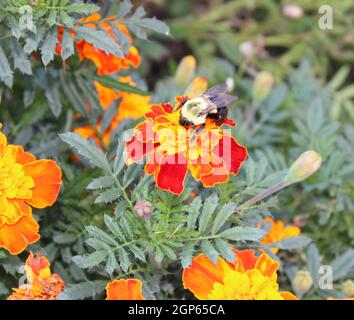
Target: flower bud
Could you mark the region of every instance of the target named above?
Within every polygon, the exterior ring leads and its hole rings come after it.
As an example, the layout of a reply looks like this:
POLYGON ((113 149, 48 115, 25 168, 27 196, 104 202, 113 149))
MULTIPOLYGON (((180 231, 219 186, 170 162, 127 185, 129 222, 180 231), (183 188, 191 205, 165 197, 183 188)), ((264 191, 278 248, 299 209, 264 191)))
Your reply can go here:
POLYGON ((254 97, 255 102, 260 102, 266 98, 268 96, 272 89, 274 81, 271 73, 267 71, 261 71, 257 76, 253 85, 253 91, 252 89, 253 95, 253 99, 254 97))
POLYGON ((306 271, 301 270, 297 272, 294 279, 293 280, 292 285, 297 294, 302 295, 303 295, 309 291, 313 284, 313 280, 310 273, 307 271, 306 271))
POLYGON ((150 202, 143 200, 137 200, 136 204, 135 204, 134 208, 137 214, 140 218, 150 218, 152 214, 152 205, 150 202))
POLYGON ((316 172, 320 168, 322 160, 320 154, 314 151, 306 151, 299 156, 295 161, 289 170, 287 176, 283 179, 287 186, 288 185, 302 181, 306 179, 316 172))
POLYGON ((354 295, 354 283, 353 281, 349 279, 342 283, 342 289, 345 294, 349 297, 353 297, 354 295))
POLYGON ((188 86, 183 95, 188 97, 191 98, 197 97, 203 94, 207 89, 207 84, 208 86, 207 80, 205 77, 199 76, 193 79, 192 83, 188 86))
POLYGON ((183 88, 188 85, 187 84, 191 82, 195 74, 196 70, 196 60, 192 55, 188 55, 182 59, 178 66, 175 77, 175 81, 178 88, 183 88))
POLYGON ((290 19, 296 20, 302 17, 303 15, 303 8, 298 5, 292 4, 288 4, 283 7, 282 12, 284 16, 290 19))
POLYGON ((244 58, 248 61, 250 61, 256 53, 257 52, 257 48, 255 46, 251 41, 247 41, 240 44, 239 49, 244 58))

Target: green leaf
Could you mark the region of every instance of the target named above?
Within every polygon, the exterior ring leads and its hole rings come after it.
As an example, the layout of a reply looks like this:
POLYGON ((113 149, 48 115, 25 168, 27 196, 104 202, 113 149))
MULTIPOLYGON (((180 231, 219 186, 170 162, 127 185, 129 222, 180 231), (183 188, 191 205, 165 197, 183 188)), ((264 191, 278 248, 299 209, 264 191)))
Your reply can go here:
POLYGON ((120 28, 113 24, 111 24, 111 27, 114 35, 117 40, 121 46, 123 51, 125 55, 127 55, 129 54, 130 46, 131 48, 130 42, 128 37, 120 28))
POLYGON ((100 10, 100 7, 96 6, 98 5, 83 3, 74 3, 64 7, 67 12, 70 12, 77 13, 85 15, 89 15, 100 10))
POLYGON ((122 18, 126 16, 131 10, 133 6, 130 0, 122 0, 120 4, 119 10, 116 15, 117 18, 122 18))
POLYGON ((136 25, 142 28, 148 29, 156 32, 159 33, 167 35, 170 35, 170 30, 168 26, 163 22, 154 18, 142 18, 144 19, 139 19, 136 25))
POLYGON ((107 257, 107 252, 105 251, 95 251, 95 252, 82 256, 76 256, 72 257, 73 262, 81 268, 85 269, 87 268, 91 268, 98 265, 99 264, 104 261, 107 257))
POLYGON ((181 263, 183 268, 187 268, 192 262, 195 245, 193 242, 188 242, 184 247, 184 248, 181 253, 180 256, 181 263))
POLYGON ((104 220, 105 224, 114 236, 116 236, 119 240, 124 241, 126 241, 125 237, 121 229, 116 221, 109 216, 108 215, 104 215, 104 220))
POLYGON ((74 234, 66 233, 62 233, 54 235, 53 240, 55 243, 60 244, 69 244, 77 241, 78 240, 78 236, 74 234))
POLYGON ((119 262, 121 269, 125 272, 127 272, 131 263, 129 259, 129 257, 125 249, 122 248, 118 250, 119 256, 119 262))
POLYGON ((62 44, 61 56, 63 60, 66 60, 75 53, 74 45, 74 41, 73 38, 68 30, 65 28, 63 33, 62 44))
POLYGON ((210 220, 218 205, 218 198, 217 194, 213 194, 213 195, 207 198, 204 204, 203 209, 201 215, 199 219, 199 233, 203 233, 206 229, 210 220))
POLYGON ((202 250, 209 259, 215 264, 217 263, 217 259, 219 255, 219 253, 218 253, 210 242, 211 241, 206 240, 202 240, 201 243, 201 248, 202 250))
POLYGON ((258 241, 262 239, 265 235, 266 231, 259 228, 249 227, 245 227, 237 226, 232 228, 231 228, 224 231, 219 234, 221 237, 236 241, 246 240, 251 241, 258 241))
POLYGON ((114 202, 116 200, 120 199, 121 195, 121 194, 117 188, 112 188, 103 192, 95 199, 94 203, 98 204, 100 203, 104 203, 106 204, 114 202))
POLYGON ((123 82, 119 82, 119 81, 109 76, 99 76, 101 77, 95 76, 91 76, 92 79, 97 81, 102 85, 106 87, 120 90, 125 92, 137 94, 143 96, 147 96, 150 94, 149 93, 143 90, 123 82))
POLYGON ((86 231, 93 237, 94 237, 103 241, 111 246, 118 246, 118 243, 109 235, 105 232, 99 228, 94 226, 88 226, 84 228, 86 229, 86 231))
POLYGON ((144 262, 146 262, 145 256, 143 250, 139 248, 139 247, 135 245, 131 245, 129 248, 132 253, 133 253, 136 258, 144 262))
POLYGON ((301 248, 307 246, 312 240, 309 238, 305 236, 300 236, 296 237, 292 237, 284 239, 281 241, 271 243, 266 245, 266 247, 271 248, 277 248, 285 250, 289 250, 301 248))
POLYGON ((93 179, 90 183, 86 188, 90 190, 93 190, 106 188, 112 186, 114 183, 114 179, 110 176, 104 176, 97 178, 93 179))
POLYGON ((32 69, 30 60, 28 58, 24 52, 22 47, 21 47, 17 41, 12 41, 11 44, 12 53, 14 58, 14 67, 19 70, 24 74, 32 75, 32 69))
POLYGON ((96 281, 92 281, 84 282, 72 285, 65 286, 65 288, 63 292, 56 298, 59 300, 79 300, 87 298, 93 298, 97 295, 104 291, 105 288, 107 284, 107 281, 97 280, 96 281))
POLYGON ((8 60, 1 46, 0 47, 0 78, 8 87, 12 87, 13 81, 13 72, 10 67, 8 60))
POLYGON ((49 107, 55 117, 58 117, 60 114, 62 110, 62 106, 61 102, 60 95, 58 87, 52 84, 48 86, 47 86, 44 91, 45 96, 47 99, 49 107))
POLYGON ((313 280, 314 287, 318 287, 318 274, 321 263, 321 258, 318 249, 314 243, 313 243, 309 245, 307 252, 307 268, 309 271, 313 280))
POLYGON ((221 239, 217 238, 215 242, 217 248, 222 257, 233 263, 235 262, 235 258, 236 258, 235 254, 228 243, 221 239))
POLYGON ((350 249, 345 252, 334 260, 331 264, 331 265, 333 272, 333 280, 337 280, 343 278, 347 275, 353 270, 354 266, 354 249, 350 249))
POLYGON ((199 196, 194 199, 193 200, 190 206, 187 223, 187 228, 188 230, 195 229, 195 225, 198 217, 200 213, 200 209, 202 205, 202 200, 200 196, 199 196))
POLYGON ((216 234, 225 223, 230 216, 234 213, 237 206, 235 203, 230 202, 223 205, 220 210, 216 216, 212 229, 212 234, 216 234))
POLYGON ((91 141, 84 140, 79 134, 69 132, 69 133, 58 134, 61 139, 72 147, 76 149, 78 153, 94 165, 110 173, 111 169, 109 164, 105 156, 95 142, 91 141))
POLYGON ((106 264, 106 270, 109 275, 112 275, 115 270, 117 269, 118 265, 118 263, 115 256, 113 252, 109 252, 106 264))
POLYGON ((40 49, 42 57, 41 56, 42 61, 45 66, 49 64, 54 58, 56 47, 56 46, 58 39, 57 29, 55 27, 51 29, 48 32, 40 49))
POLYGON ((97 49, 103 50, 106 54, 112 54, 123 59, 124 55, 120 46, 111 38, 107 32, 102 30, 98 30, 88 27, 81 26, 76 28, 75 29, 77 39, 82 39, 92 44, 97 49))

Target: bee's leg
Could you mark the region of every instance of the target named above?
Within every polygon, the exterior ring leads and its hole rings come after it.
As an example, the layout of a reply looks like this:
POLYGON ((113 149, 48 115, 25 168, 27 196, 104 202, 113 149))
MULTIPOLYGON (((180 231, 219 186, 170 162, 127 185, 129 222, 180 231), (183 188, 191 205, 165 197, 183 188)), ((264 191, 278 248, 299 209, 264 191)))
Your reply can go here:
POLYGON ((193 136, 191 140, 190 139, 190 143, 193 143, 194 141, 201 132, 205 127, 205 123, 203 124, 195 131, 193 136))
POLYGON ((183 105, 188 101, 186 100, 183 101, 178 105, 174 111, 176 111, 183 107, 183 105))

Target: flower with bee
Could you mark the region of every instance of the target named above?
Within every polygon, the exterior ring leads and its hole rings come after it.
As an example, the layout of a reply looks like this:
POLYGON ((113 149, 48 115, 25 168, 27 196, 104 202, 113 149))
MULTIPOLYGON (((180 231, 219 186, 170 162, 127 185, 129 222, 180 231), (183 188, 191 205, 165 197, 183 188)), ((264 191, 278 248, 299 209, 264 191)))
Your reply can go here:
POLYGON ((222 126, 235 126, 235 122, 227 118, 227 107, 235 98, 226 94, 227 87, 222 84, 206 91, 202 96, 190 99, 186 97, 177 97, 175 108, 170 103, 153 105, 150 112, 145 115, 146 120, 135 127, 133 137, 126 142, 127 158, 127 164, 141 161, 146 158, 145 170, 147 174, 153 175, 157 185, 160 189, 165 190, 177 195, 183 192, 188 170, 196 181, 201 181, 204 187, 213 187, 217 184, 227 182, 230 174, 237 175, 240 168, 247 157, 247 149, 239 144, 230 132, 222 130, 222 126))

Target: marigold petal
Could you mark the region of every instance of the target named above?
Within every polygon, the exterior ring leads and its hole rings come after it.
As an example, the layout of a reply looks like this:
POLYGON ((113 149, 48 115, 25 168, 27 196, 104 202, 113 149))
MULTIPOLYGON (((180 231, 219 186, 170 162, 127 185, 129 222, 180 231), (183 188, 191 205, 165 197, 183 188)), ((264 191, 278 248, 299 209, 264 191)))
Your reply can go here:
POLYGON ((246 271, 254 268, 256 264, 258 258, 255 254, 255 251, 250 249, 244 250, 238 250, 234 248, 232 248, 232 249, 236 255, 236 259, 235 268, 236 271, 246 271))
POLYGON ((53 205, 56 200, 59 193, 60 188, 62 181, 62 175, 60 167, 52 160, 38 160, 28 163, 27 162, 23 167, 26 174, 32 177, 35 183, 35 186, 32 190, 32 197, 30 200, 26 200, 26 202, 34 207, 38 208, 42 208, 53 205))
POLYGON ((39 226, 32 216, 32 214, 24 216, 16 223, 11 225, 4 224, 0 229, 0 246, 4 248, 9 251, 13 255, 21 254, 20 253, 25 250, 28 245, 36 242, 40 239, 39 230, 39 226))
POLYGON ((106 288, 107 297, 106 300, 143 300, 145 299, 142 294, 142 284, 140 280, 136 279, 118 279, 120 280, 115 280, 109 283, 106 288))
POLYGON ((285 291, 286 292, 279 292, 280 294, 284 299, 285 300, 298 300, 300 299, 293 294, 289 292, 285 291))
POLYGON ((277 277, 277 271, 279 268, 279 262, 274 260, 268 256, 269 255, 263 253, 257 260, 255 267, 257 269, 261 271, 261 272, 264 276, 268 276, 272 281, 276 281, 277 277))
POLYGON ((168 191, 174 194, 179 195, 183 192, 184 188, 184 182, 188 171, 188 167, 185 156, 181 154, 166 155, 161 161, 159 171, 155 174, 155 178, 157 185, 160 189, 168 191))
POLYGON ((230 265, 224 260, 219 257, 216 265, 208 258, 204 255, 200 254, 192 260, 192 264, 190 266, 183 270, 182 281, 183 279, 183 285, 185 289, 189 289, 195 296, 197 298, 202 300, 207 299, 208 294, 211 292, 215 283, 223 283, 224 273, 229 269, 231 269, 230 265))

